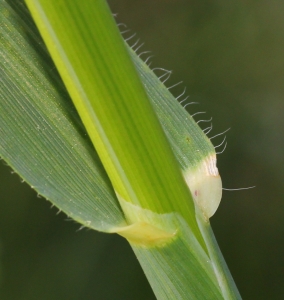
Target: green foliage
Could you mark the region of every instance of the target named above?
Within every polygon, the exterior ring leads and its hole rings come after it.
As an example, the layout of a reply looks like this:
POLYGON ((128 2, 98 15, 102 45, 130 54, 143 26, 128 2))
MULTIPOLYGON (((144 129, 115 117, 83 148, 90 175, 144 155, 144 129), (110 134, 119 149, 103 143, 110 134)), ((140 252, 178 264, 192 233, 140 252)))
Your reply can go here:
POLYGON ((207 157, 214 154, 214 149, 208 139, 193 120, 175 100, 149 69, 132 53, 133 58, 152 104, 148 100, 126 50, 111 19, 103 1, 95 1, 96 9, 90 14, 90 3, 86 1, 81 5, 52 6, 52 1, 34 1, 33 12, 53 57, 83 121, 83 126, 56 71, 22 2, 8 2, 1 0, 1 40, 4 46, 1 55, 1 69, 3 73, 0 107, 1 116, 0 123, 0 154, 31 186, 71 217, 86 226, 99 230, 113 232, 131 228, 126 226, 125 215, 129 225, 138 225, 137 235, 141 234, 141 225, 148 224, 155 230, 163 230, 171 235, 164 244, 151 246, 135 242, 126 234, 156 294, 159 299, 185 299, 189 298, 212 299, 238 299, 239 295, 218 249, 202 206, 194 206, 191 197, 152 109, 153 105, 183 172, 194 173, 207 157), (104 167, 85 132, 84 125, 102 160, 104 167))

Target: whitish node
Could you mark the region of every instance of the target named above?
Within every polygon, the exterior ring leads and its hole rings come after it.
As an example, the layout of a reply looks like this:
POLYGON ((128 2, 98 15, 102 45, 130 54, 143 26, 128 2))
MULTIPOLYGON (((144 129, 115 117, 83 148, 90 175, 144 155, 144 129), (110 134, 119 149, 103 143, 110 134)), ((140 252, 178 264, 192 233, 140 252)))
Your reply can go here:
POLYGON ((218 170, 216 166, 216 155, 212 154, 203 160, 195 170, 191 169, 183 172, 184 177, 189 188, 196 205, 200 208, 206 218, 209 218, 214 215, 220 203, 222 195, 222 182, 218 170))

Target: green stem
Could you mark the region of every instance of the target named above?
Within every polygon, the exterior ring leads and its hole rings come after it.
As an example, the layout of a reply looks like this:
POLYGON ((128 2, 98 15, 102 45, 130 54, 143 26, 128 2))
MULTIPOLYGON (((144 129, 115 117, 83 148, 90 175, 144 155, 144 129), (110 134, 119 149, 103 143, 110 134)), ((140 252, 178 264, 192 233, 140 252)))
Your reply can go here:
POLYGON ((195 217, 193 201, 168 142, 153 109, 107 5, 104 0, 83 0, 79 2, 66 0, 26 0, 28 6, 42 35, 54 61, 98 153, 119 198, 131 203, 161 214, 175 211, 180 213, 187 221, 200 242, 204 245, 195 217))
POLYGON ((204 220, 202 213, 197 211, 197 218, 199 226, 206 244, 209 255, 218 283, 223 295, 224 299, 229 300, 238 300, 242 299, 226 263, 221 252, 211 227, 209 220, 204 220))

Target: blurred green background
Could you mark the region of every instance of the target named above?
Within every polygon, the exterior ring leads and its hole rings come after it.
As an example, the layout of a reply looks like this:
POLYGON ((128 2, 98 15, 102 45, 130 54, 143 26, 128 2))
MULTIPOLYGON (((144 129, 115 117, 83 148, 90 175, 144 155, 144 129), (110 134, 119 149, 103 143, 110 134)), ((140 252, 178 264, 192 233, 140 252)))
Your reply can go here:
MULTIPOLYGON (((178 96, 186 85, 190 101, 197 101, 201 105, 189 107, 189 112, 207 111, 206 118, 213 117, 213 128, 210 137, 231 127, 227 135, 228 145, 226 151, 218 157, 218 166, 225 188, 236 188, 256 185, 256 189, 234 192, 224 191, 221 205, 211 222, 219 244, 239 289, 244 299, 284 299, 284 203, 283 199, 284 135, 284 2, 280 0, 263 1, 183 0, 109 0, 113 12, 118 13, 117 20, 126 24, 145 44, 138 52, 152 50, 152 66, 173 70, 173 74, 167 83, 168 87, 183 79, 183 84, 171 91, 178 96)), ((56 215, 57 210, 46 201, 41 199, 4 164, 0 162, 0 297, 4 300, 61 299, 65 300, 92 299, 155 299, 139 265, 127 243, 121 237, 84 230, 78 231, 80 225, 66 220, 65 214, 56 215)), ((221 137, 214 139, 215 146, 221 142, 221 137)))

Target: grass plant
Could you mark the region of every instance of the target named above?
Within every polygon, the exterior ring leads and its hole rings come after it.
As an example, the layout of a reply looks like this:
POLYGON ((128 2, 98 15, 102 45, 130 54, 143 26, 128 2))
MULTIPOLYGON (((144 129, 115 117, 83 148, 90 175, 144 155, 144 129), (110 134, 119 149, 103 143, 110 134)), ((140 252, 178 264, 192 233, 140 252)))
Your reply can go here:
POLYGON ((129 241, 158 299, 241 299, 213 235, 209 220, 218 207, 221 197, 222 187, 216 164, 216 153, 211 141, 155 74, 123 40, 105 0, 83 0, 79 2, 63 0, 26 0, 27 8, 23 1, 0 0, 1 10, 1 68, 2 78, 0 102, 0 155, 13 169, 39 193, 83 226, 108 233, 118 233, 129 241))

